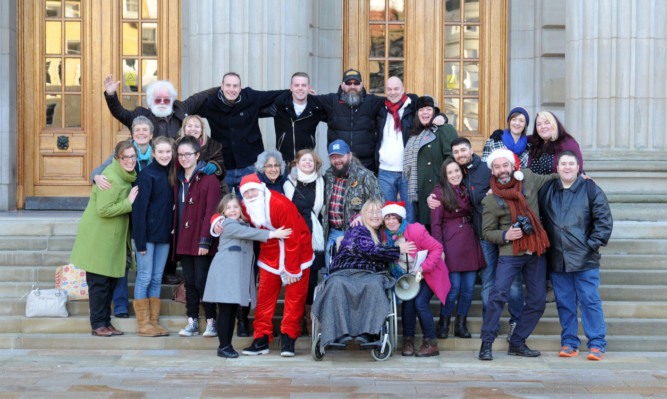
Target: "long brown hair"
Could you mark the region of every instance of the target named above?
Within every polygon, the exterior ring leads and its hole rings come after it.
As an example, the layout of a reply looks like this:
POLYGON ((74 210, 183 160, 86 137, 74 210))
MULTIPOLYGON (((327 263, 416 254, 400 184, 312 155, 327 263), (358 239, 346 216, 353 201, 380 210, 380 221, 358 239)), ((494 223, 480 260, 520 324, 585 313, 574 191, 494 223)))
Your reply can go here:
MULTIPOLYGON (((232 201, 236 201, 238 202, 240 207, 242 208, 241 203, 241 202, 235 194, 226 194, 221 200, 217 208, 217 213, 220 215, 224 216, 224 211, 229 203, 232 201)), ((243 213, 242 211, 241 214, 241 218, 243 221, 247 221, 247 219, 243 213)))
POLYGON ((173 156, 175 161, 172 162, 172 166, 169 173, 169 182, 172 187, 178 186, 178 170, 181 168, 180 163, 178 160, 178 148, 183 145, 188 145, 192 147, 194 153, 198 154, 201 150, 200 144, 196 138, 192 136, 186 136, 177 140, 173 148, 173 156))
POLYGON ((288 170, 291 172, 295 166, 296 167, 298 162, 303 155, 309 154, 312 156, 314 163, 314 172, 319 174, 321 168, 323 163, 320 157, 316 154, 314 150, 310 149, 303 149, 298 151, 294 159, 289 164, 288 170))
POLYGON ((566 138, 573 138, 566 130, 562 124, 554 114, 548 111, 541 111, 536 115, 533 134, 527 139, 531 146, 530 155, 531 159, 538 159, 543 153, 555 155, 560 152, 562 143, 566 138), (537 130, 537 119, 541 117, 545 119, 554 129, 551 140, 545 142, 540 136, 537 130))
MULTIPOLYGON (((447 178, 447 165, 454 164, 461 169, 460 165, 458 165, 452 157, 447 157, 443 163, 441 167, 441 171, 439 181, 440 186, 441 190, 442 199, 442 203, 445 209, 449 211, 455 211, 458 207, 458 202, 456 194, 450 184, 447 178)), ((460 184, 463 185, 463 182, 460 184)))

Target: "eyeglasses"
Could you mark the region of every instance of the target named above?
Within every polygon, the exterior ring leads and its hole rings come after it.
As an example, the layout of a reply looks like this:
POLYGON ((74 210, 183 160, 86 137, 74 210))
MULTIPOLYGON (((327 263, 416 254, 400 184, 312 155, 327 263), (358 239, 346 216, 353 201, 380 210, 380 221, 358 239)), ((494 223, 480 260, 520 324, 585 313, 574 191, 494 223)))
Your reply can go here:
POLYGON ((122 156, 119 158, 123 161, 135 160, 138 157, 135 155, 131 156, 122 156))
POLYGON ((171 98, 155 98, 154 101, 155 104, 160 104, 169 105, 171 102, 171 98))
POLYGON ((192 157, 195 153, 196 154, 195 152, 191 152, 189 153, 178 153, 177 156, 179 159, 183 159, 192 157))
POLYGON ((351 86, 357 86, 361 85, 361 82, 355 81, 349 81, 344 83, 346 84, 344 85, 351 86))
POLYGON ((380 216, 382 215, 382 211, 380 210, 377 210, 373 211, 367 211, 367 213, 371 215, 378 216, 378 215, 380 216))
POLYGON ((282 166, 279 164, 266 164, 264 165, 265 169, 278 169, 282 166))

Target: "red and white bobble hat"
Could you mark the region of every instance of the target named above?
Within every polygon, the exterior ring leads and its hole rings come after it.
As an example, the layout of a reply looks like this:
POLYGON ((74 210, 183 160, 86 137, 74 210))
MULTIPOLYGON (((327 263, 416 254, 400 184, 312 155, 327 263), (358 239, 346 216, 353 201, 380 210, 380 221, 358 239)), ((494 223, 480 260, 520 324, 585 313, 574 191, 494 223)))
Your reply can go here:
POLYGON ((398 202, 390 202, 388 201, 382 209, 382 213, 383 219, 387 215, 391 214, 395 214, 399 216, 403 219, 407 218, 406 217, 406 210, 404 201, 398 202))
POLYGON ((242 179, 239 186, 239 190, 242 196, 247 190, 252 189, 258 189, 264 192, 265 184, 260 181, 258 175, 253 173, 245 176, 242 179))
POLYGON ((493 161, 500 158, 504 158, 515 165, 515 171, 512 176, 517 180, 521 182, 524 178, 524 174, 520 170, 520 161, 516 154, 511 151, 507 149, 497 149, 492 152, 487 159, 487 165, 491 170, 493 161))

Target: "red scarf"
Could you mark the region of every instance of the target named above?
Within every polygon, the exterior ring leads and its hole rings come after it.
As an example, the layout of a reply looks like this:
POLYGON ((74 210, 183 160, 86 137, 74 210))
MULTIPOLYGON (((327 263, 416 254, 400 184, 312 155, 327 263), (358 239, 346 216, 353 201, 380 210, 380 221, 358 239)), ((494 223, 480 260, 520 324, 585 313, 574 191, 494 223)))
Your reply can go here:
POLYGON ((395 130, 397 133, 401 131, 401 120, 400 116, 399 111, 402 107, 408 98, 406 94, 404 93, 398 103, 391 103, 390 99, 385 99, 385 105, 390 113, 392 114, 394 120, 395 130))
POLYGON ((520 252, 525 251, 529 251, 538 255, 542 255, 550 245, 547 235, 535 213, 528 205, 522 191, 522 182, 513 178, 506 184, 501 184, 496 177, 492 177, 490 182, 493 193, 506 201, 510 210, 512 224, 516 223, 518 215, 523 215, 528 217, 532 225, 534 230, 533 234, 529 235, 524 234, 520 239, 513 241, 513 252, 515 256, 520 252))

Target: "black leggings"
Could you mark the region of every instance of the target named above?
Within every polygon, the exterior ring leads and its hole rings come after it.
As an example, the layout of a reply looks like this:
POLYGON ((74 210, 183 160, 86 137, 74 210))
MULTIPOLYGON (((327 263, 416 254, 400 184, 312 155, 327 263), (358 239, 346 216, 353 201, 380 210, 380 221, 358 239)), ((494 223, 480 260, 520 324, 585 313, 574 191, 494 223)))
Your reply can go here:
POLYGON ((219 344, 220 342, 219 348, 223 348, 227 346, 231 345, 235 323, 235 318, 236 310, 239 305, 238 304, 222 303, 218 303, 218 315, 216 323, 216 327, 218 334, 219 344))
MULTIPOLYGON (((197 320, 199 314, 199 304, 204 295, 204 291, 206 284, 207 277, 212 258, 207 256, 199 256, 181 255, 181 265, 184 273, 186 293, 186 306, 187 316, 197 320)), ((216 319, 216 309, 214 303, 202 302, 205 313, 207 319, 216 319)))

